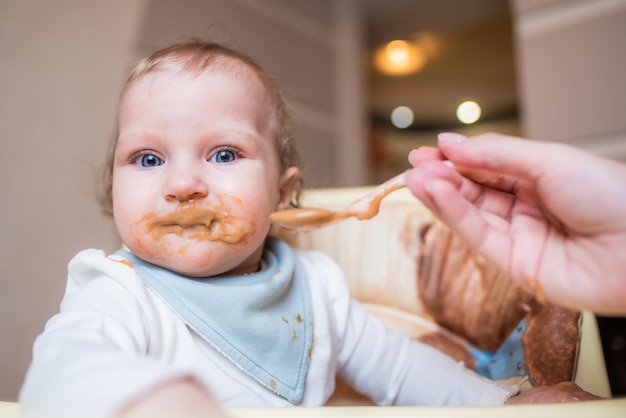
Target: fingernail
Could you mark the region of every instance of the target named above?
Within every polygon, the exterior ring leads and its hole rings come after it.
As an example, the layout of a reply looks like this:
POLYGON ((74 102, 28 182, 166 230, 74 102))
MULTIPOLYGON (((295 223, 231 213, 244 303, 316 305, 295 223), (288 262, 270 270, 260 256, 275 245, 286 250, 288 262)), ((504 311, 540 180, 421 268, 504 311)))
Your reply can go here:
POLYGON ((460 143, 464 142, 467 138, 466 136, 461 134, 449 132, 445 132, 438 134, 438 140, 447 142, 460 143))
POLYGON ((409 152, 408 157, 408 161, 411 162, 411 158, 412 154, 417 150, 413 149, 409 152))

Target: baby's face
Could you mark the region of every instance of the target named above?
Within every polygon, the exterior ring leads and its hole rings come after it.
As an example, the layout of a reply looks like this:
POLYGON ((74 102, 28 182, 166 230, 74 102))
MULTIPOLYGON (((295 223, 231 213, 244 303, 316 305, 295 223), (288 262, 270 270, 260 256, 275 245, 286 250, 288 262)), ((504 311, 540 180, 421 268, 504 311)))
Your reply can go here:
POLYGON ((199 277, 256 271, 261 257, 263 244, 269 229, 269 214, 288 205, 294 176, 298 175, 296 168, 281 175, 275 140, 271 137, 269 103, 260 82, 251 76, 217 73, 197 76, 163 73, 149 74, 136 81, 121 100, 119 114, 119 136, 115 151, 113 174, 113 209, 116 226, 123 242, 140 258, 182 274, 199 277))

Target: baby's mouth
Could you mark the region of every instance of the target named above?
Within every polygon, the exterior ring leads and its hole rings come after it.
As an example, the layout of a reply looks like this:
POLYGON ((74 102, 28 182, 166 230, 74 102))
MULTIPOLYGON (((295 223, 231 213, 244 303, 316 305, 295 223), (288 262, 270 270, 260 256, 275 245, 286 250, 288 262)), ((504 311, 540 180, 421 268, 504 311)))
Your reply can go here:
POLYGON ((195 206, 182 206, 173 212, 166 215, 147 214, 141 220, 146 226, 146 231, 153 239, 158 240, 167 234, 174 234, 180 237, 195 239, 197 241, 221 241, 229 243, 238 242, 251 233, 250 228, 245 228, 237 218, 224 212, 195 206))
POLYGON ((202 210, 190 210, 189 209, 179 212, 175 212, 163 218, 158 219, 153 225, 165 228, 172 227, 179 227, 183 229, 192 229, 203 228, 208 229, 217 218, 216 214, 210 211, 202 210))
POLYGON ((171 233, 181 236, 198 237, 204 234, 208 234, 211 229, 212 222, 193 223, 183 222, 170 221, 166 222, 154 224, 150 228, 150 234, 157 239, 164 234, 171 233))

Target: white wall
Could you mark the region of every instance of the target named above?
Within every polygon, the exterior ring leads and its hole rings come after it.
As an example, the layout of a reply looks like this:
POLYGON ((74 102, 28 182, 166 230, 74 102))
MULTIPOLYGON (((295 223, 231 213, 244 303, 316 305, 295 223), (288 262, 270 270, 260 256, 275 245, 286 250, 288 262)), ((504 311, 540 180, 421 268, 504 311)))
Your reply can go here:
POLYGON ((103 160, 112 131, 117 93, 122 82, 144 2, 120 0, 102 2, 62 0, 47 2, 32 0, 3 0, 0 5, 0 137, 2 144, 0 175, 4 191, 0 208, 0 400, 15 399, 30 357, 33 338, 42 328, 46 319, 56 311, 64 287, 67 261, 79 249, 95 246, 113 250, 118 244, 111 221, 101 214, 94 193, 97 168, 103 160))
POLYGON ((626 0, 512 0, 516 25, 517 51, 523 124, 526 135, 537 139, 563 141, 606 156, 626 161, 626 0))

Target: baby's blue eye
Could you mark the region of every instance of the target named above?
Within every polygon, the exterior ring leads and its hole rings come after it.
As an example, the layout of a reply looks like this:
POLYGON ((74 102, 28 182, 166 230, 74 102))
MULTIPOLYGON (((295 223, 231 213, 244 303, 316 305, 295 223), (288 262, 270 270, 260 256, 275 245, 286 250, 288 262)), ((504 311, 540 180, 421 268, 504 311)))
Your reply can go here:
POLYGON ((147 154, 142 156, 141 156, 138 161, 141 166, 144 167, 154 167, 162 165, 163 163, 162 159, 158 157, 153 154, 147 154))
POLYGON ((236 153, 230 150, 221 150, 217 152, 210 158, 209 162, 221 163, 229 163, 233 161, 237 158, 236 153))

